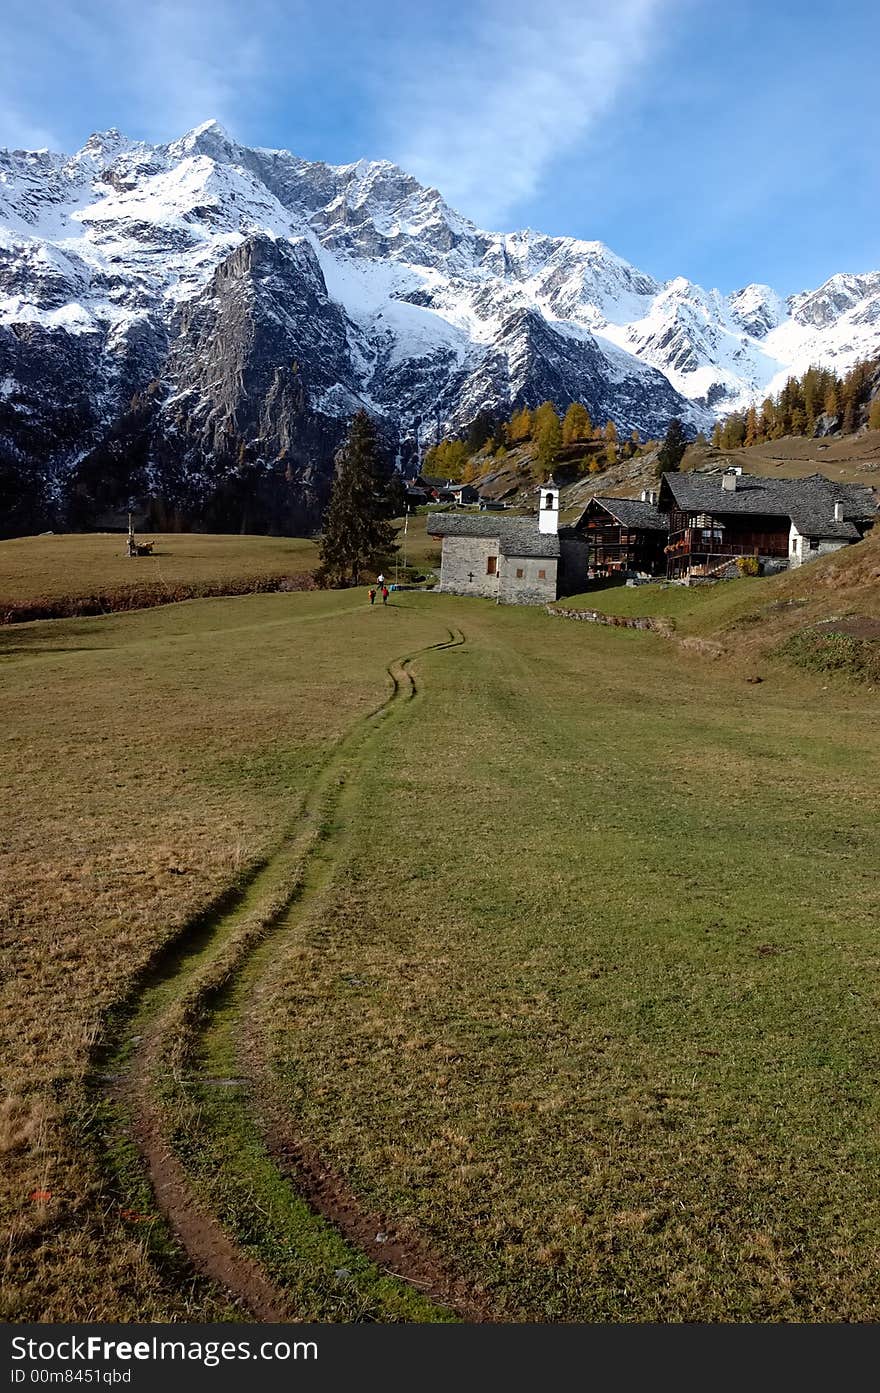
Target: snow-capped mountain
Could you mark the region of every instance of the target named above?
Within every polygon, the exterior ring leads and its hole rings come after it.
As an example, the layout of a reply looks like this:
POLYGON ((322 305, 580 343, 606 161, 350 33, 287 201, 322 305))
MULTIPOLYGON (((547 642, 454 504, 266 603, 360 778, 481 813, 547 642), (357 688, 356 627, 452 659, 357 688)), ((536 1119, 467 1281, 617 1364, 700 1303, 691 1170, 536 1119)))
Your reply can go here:
POLYGON ((726 298, 679 278, 663 285, 626 263, 602 244, 523 231, 502 235, 481 230, 449 208, 440 195, 384 160, 336 167, 237 143, 214 121, 165 146, 133 142, 114 130, 95 135, 71 158, 45 152, 0 152, 0 485, 12 499, 3 530, 21 530, 52 518, 84 525, 147 497, 159 519, 179 516, 218 527, 296 528, 318 520, 345 420, 361 404, 376 414, 403 464, 415 462, 418 447, 488 411, 505 412, 522 403, 584 401, 596 421, 655 436, 677 414, 696 430, 817 361, 843 368, 880 349, 880 273, 838 277, 785 303, 766 286, 752 285, 726 298))

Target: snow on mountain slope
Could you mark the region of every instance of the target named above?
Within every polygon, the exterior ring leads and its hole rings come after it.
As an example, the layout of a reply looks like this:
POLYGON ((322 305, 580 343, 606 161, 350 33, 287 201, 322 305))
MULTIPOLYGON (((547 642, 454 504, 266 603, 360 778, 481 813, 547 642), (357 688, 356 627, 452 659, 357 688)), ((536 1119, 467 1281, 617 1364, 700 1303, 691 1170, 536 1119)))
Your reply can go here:
POLYGON ((193 486, 236 491, 242 479, 283 472, 290 508, 312 518, 326 490, 329 457, 347 416, 361 403, 377 413, 406 454, 486 410, 504 412, 522 402, 583 400, 595 419, 656 436, 674 414, 700 429, 816 361, 843 368, 880 349, 880 273, 838 277, 785 303, 767 286, 751 285, 727 297, 679 278, 660 284, 598 243, 525 231, 484 232, 448 206, 440 195, 385 160, 332 166, 279 151, 242 146, 211 120, 165 146, 132 141, 114 130, 96 134, 71 158, 46 152, 0 152, 0 443, 16 476, 38 475, 44 496, 100 494, 99 471, 140 460, 129 486, 159 490, 169 506, 198 509, 193 486))

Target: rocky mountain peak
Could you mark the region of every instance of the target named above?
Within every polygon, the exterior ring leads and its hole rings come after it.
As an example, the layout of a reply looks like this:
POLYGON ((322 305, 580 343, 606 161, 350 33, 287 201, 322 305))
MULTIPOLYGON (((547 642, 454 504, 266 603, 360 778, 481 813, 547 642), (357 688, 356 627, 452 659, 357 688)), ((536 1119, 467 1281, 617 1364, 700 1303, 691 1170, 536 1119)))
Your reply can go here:
POLYGON ((270 526, 273 497, 284 520, 317 521, 333 452, 350 413, 363 404, 377 416, 389 444, 400 440, 404 465, 440 434, 462 428, 481 411, 507 412, 520 403, 584 401, 594 418, 656 436, 676 414, 693 430, 711 428, 714 413, 736 408, 817 360, 840 367, 880 350, 880 273, 837 277, 785 304, 770 287, 752 284, 726 297, 679 277, 660 283, 601 243, 526 229, 502 234, 483 230, 449 206, 440 193, 385 159, 337 166, 238 143, 214 120, 163 146, 129 140, 117 130, 94 133, 74 157, 37 152, 0 152, 0 467, 20 480, 38 521, 63 517, 75 497, 82 517, 125 493, 148 494, 186 518, 206 516, 221 495, 234 512, 251 486, 261 499, 260 526, 270 526))

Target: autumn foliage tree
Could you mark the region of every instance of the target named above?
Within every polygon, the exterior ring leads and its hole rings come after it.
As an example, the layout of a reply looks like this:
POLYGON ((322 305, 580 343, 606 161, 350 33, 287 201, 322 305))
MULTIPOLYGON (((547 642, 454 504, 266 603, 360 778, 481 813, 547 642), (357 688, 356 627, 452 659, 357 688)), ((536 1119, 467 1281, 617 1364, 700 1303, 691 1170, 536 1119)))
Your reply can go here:
POLYGON ((579 441, 590 439, 592 434, 592 425, 589 414, 585 406, 579 402, 571 402, 562 421, 562 443, 566 445, 579 441))
POLYGON ((531 413, 528 408, 523 407, 520 411, 513 413, 508 424, 507 431, 508 440, 510 444, 519 444, 531 438, 533 426, 531 413))
POLYGON ((830 369, 812 366, 800 377, 790 376, 776 396, 765 398, 759 412, 754 406, 743 412, 732 412, 714 428, 712 439, 717 448, 732 449, 781 438, 788 435, 813 437, 823 413, 829 419, 830 427, 848 433, 856 431, 867 415, 870 421, 871 395, 880 364, 880 358, 855 364, 842 378, 830 369))
POLYGON ((536 473, 543 478, 550 470, 562 443, 562 425, 552 401, 545 401, 535 410, 532 425, 533 438, 536 444, 535 461, 536 473))

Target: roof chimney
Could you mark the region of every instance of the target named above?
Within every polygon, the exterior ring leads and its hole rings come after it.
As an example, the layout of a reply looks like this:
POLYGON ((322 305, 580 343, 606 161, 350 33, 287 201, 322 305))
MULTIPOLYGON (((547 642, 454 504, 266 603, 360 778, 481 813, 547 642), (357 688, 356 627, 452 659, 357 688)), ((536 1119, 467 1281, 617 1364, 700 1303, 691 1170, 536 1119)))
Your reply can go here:
POLYGON ((844 522, 844 503, 840 500, 836 500, 834 503, 834 520, 837 522, 844 522))
POLYGON ((737 486, 737 472, 732 469, 727 469, 722 476, 722 488, 726 491, 732 492, 736 490, 737 486))

